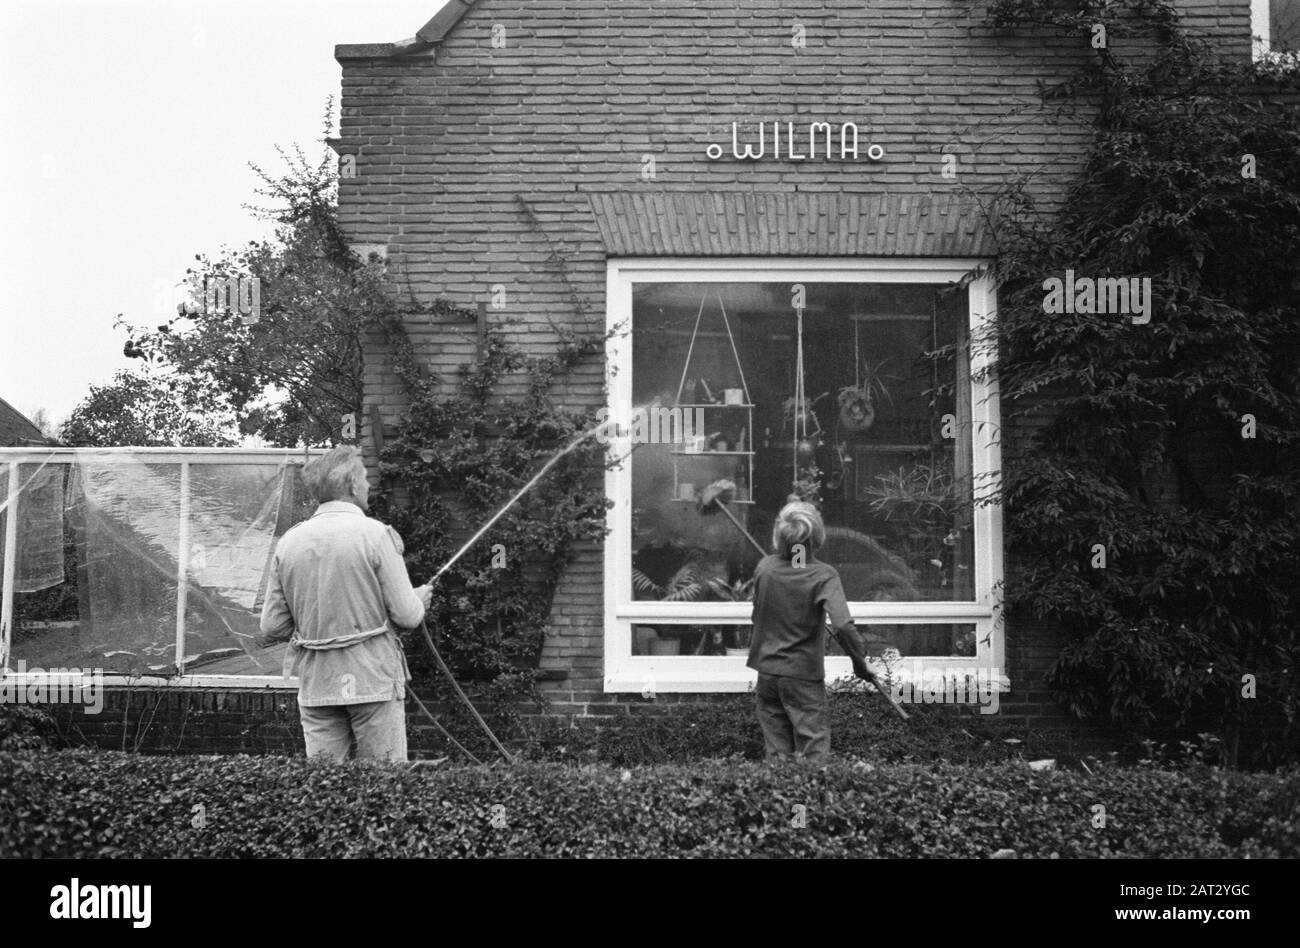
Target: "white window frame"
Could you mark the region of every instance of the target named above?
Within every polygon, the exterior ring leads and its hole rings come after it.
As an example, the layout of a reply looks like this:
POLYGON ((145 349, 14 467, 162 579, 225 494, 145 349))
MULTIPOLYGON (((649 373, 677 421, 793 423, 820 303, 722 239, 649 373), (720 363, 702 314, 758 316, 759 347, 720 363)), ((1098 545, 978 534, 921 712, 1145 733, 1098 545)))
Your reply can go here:
MULTIPOLYGON (((57 670, 19 673, 11 669, 13 620, 13 585, 16 566, 17 512, 22 500, 18 476, 21 464, 73 463, 90 458, 97 463, 176 463, 181 469, 181 522, 178 576, 182 577, 188 572, 188 471, 192 464, 253 464, 284 465, 295 459, 324 454, 322 449, 162 448, 45 448, 0 449, 0 463, 9 471, 4 538, 4 568, 0 583, 0 674, 15 685, 61 682, 74 688, 83 683, 89 685, 94 669, 81 669, 81 676, 58 674, 57 670)), ((128 675, 103 673, 97 680, 105 686, 219 688, 298 689, 298 679, 275 675, 128 675)), ((178 582, 176 613, 176 663, 183 659, 183 636, 187 583, 178 582)))
MULTIPOLYGON (((631 464, 624 460, 606 469, 604 490, 614 504, 607 510, 604 552, 604 690, 611 693, 744 692, 757 680, 741 656, 637 656, 632 654, 632 624, 699 624, 750 619, 750 603, 668 603, 625 599, 631 587, 631 464)), ((606 379, 609 418, 630 418, 632 409, 631 340, 633 287, 639 283, 689 282, 890 283, 954 283, 990 262, 973 258, 850 258, 704 258, 618 258, 607 261, 607 346, 606 379)), ((1006 690, 1004 625, 1002 615, 1003 542, 1001 506, 989 502, 974 509, 975 597, 973 602, 878 602, 850 604, 851 617, 859 624, 974 623, 978 650, 974 657, 904 657, 908 672, 918 664, 922 675, 951 670, 991 673, 1006 690)), ((996 291, 989 276, 977 276, 968 287, 971 346, 973 483, 978 497, 990 491, 1000 471, 1000 416, 993 328, 996 318, 996 291)), ((849 658, 829 655, 826 662, 828 680, 852 675, 849 658)), ((625 458, 632 447, 627 438, 610 438, 610 458, 625 458)))
POLYGON ((1252 58, 1257 61, 1265 58, 1271 51, 1270 24, 1270 0, 1250 0, 1251 27, 1252 41, 1252 58))
POLYGON ((1298 54, 1294 51, 1286 53, 1272 49, 1273 40, 1271 34, 1270 0, 1250 0, 1250 10, 1252 45, 1252 59, 1256 62, 1264 61, 1284 64, 1295 59, 1298 54))

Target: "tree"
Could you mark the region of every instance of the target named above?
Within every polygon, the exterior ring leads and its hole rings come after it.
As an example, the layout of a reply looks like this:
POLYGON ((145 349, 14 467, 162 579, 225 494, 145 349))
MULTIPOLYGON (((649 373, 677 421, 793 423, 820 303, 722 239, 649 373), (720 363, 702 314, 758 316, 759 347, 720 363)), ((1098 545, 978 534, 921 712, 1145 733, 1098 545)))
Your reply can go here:
POLYGON ((57 437, 59 425, 55 424, 51 418, 47 409, 41 407, 31 414, 29 419, 32 423, 40 432, 43 437, 47 439, 52 439, 57 437))
POLYGON ((259 217, 276 222, 275 238, 224 251, 214 259, 200 254, 187 274, 195 289, 230 280, 257 280, 261 312, 243 315, 234 303, 197 295, 204 304, 149 331, 118 320, 130 332, 125 354, 168 366, 184 375, 205 379, 228 399, 242 430, 280 446, 337 442, 344 415, 360 413, 363 389, 362 343, 366 333, 383 310, 391 312, 392 304, 382 292, 383 265, 361 261, 352 253, 338 223, 336 161, 330 152, 313 166, 297 147, 291 156, 281 151, 289 170, 277 179, 252 166, 264 183, 257 193, 273 202, 271 207, 250 207, 259 217))
POLYGON ((235 414, 227 400, 200 379, 179 375, 169 377, 147 372, 119 371, 109 384, 91 387, 90 393, 74 410, 62 427, 61 438, 68 445, 78 447, 135 446, 142 447, 227 447, 239 444, 235 414))

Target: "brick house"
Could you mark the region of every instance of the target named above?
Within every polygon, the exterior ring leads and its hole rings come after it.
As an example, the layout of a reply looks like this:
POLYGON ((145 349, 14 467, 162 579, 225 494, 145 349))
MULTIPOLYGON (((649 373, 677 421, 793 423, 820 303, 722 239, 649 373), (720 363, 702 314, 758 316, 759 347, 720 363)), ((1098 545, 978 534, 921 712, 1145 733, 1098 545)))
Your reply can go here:
POLYGON ((0 398, 0 447, 9 447, 27 444, 44 444, 46 439, 38 427, 4 400, 0 398))
MULTIPOLYGON (((1086 156, 1094 130, 1086 104, 1067 122, 1042 105, 1039 85, 1060 80, 1093 55, 1086 38, 996 32, 986 22, 987 6, 951 0, 702 4, 616 0, 450 0, 410 40, 336 47, 342 74, 339 198, 342 224, 360 253, 381 255, 401 290, 474 308, 527 349, 550 353, 556 324, 610 337, 604 361, 583 364, 561 394, 572 406, 605 411, 623 426, 652 411, 671 423, 605 479, 613 506, 606 542, 580 549, 557 590, 541 662, 552 714, 582 718, 622 715, 647 705, 746 691, 752 678, 742 655, 750 607, 744 601, 667 601, 670 585, 713 578, 735 588, 757 559, 745 535, 722 516, 700 517, 695 502, 706 486, 724 478, 737 485, 731 508, 744 530, 765 541, 775 512, 797 483, 816 490, 829 528, 824 557, 840 569, 855 620, 877 655, 898 648, 904 674, 958 673, 997 678, 1002 715, 1036 724, 1061 715, 1040 681, 1061 646, 1055 629, 1001 615, 1002 511, 976 502, 1009 441, 1031 433, 1023 424, 1003 429, 989 352, 977 344, 996 320, 997 288, 978 272, 997 252, 983 209, 988 198, 1022 175, 1040 208, 1057 206, 1086 156), (945 362, 920 358, 940 347, 953 353, 945 362)), ((199 680, 160 696, 141 688, 114 691, 104 717, 77 721, 87 737, 124 748, 163 707, 158 749, 254 750, 300 743, 291 691, 272 676, 230 684, 199 680)), ((1223 57, 1250 59, 1253 39, 1290 0, 1178 0, 1189 28, 1216 37, 1223 57)), ((367 345, 363 446, 373 468, 377 443, 400 422, 406 404, 391 352, 377 336, 367 345)), ((474 332, 441 317, 405 327, 433 376, 450 377, 475 355, 474 332)), ((848 659, 832 655, 827 675, 848 674, 848 659)))
MULTIPOLYGON (((1054 121, 1037 92, 1091 56, 1086 40, 995 33, 982 6, 951 3, 664 3, 452 0, 409 41, 337 47, 342 70, 341 221, 361 251, 380 253, 399 280, 422 298, 497 303, 486 314, 541 350, 551 341, 548 317, 594 332, 631 324, 608 345, 606 378, 592 370, 567 392, 574 404, 626 414, 649 402, 701 413, 707 443, 644 447, 606 482, 615 504, 606 543, 582 552, 557 594, 542 666, 565 676, 552 687, 559 712, 616 714, 650 684, 659 696, 744 690, 750 674, 728 645, 743 644, 745 603, 666 603, 634 591, 633 575, 662 589, 685 561, 733 582, 752 566, 744 538, 725 523, 692 519, 692 493, 721 476, 739 484, 735 511, 760 538, 797 475, 814 463, 833 540, 825 556, 841 570, 857 622, 878 651, 893 644, 918 667, 996 670, 1003 678, 1005 714, 1051 713, 1050 699, 1036 684, 1059 646, 1050 629, 1003 622, 998 603, 1003 570, 1000 510, 983 506, 906 523, 917 479, 939 478, 964 502, 999 464, 998 399, 969 341, 996 317, 996 290, 982 278, 950 290, 994 253, 980 203, 1013 177, 1034 171, 1030 191, 1045 208, 1056 203, 1086 155, 1092 131, 1086 109, 1073 124, 1054 121), (945 379, 919 379, 914 359, 935 342, 959 349, 945 379), (837 394, 851 387, 869 397, 870 428, 843 413, 837 394), (952 397, 925 403, 933 384, 950 383, 952 397)), ((1251 56, 1251 5, 1186 0, 1187 25, 1220 36, 1224 56, 1251 56)), ((430 323, 406 327, 424 361, 438 375, 473 357, 473 343, 459 326, 430 323)), ((388 425, 402 416, 402 388, 378 339, 368 352, 366 398, 388 425)), ((843 657, 828 659, 828 674, 848 672, 843 657)))

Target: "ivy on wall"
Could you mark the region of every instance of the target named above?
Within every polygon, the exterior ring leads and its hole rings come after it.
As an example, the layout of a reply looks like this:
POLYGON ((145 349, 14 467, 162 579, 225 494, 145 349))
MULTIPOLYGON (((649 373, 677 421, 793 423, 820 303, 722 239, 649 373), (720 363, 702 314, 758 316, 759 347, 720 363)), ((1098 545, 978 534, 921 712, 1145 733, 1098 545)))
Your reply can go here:
MULTIPOLYGON (((380 466, 382 489, 371 506, 405 537, 407 561, 418 581, 428 578, 550 458, 597 423, 597 413, 559 406, 553 390, 580 363, 604 353, 605 337, 561 329, 552 355, 528 355, 501 330, 485 328, 477 360, 463 365, 449 386, 430 379, 398 313, 381 322, 393 354, 395 370, 407 387, 410 403, 396 438, 385 443, 380 466)), ((563 459, 435 584, 429 626, 456 675, 478 683, 479 695, 489 699, 536 698, 537 662, 551 619, 552 598, 576 543, 604 538, 607 502, 603 488, 604 446, 590 438, 563 459)), ((442 686, 422 645, 412 639, 407 651, 416 677, 437 688, 442 686)), ((466 310, 439 303, 440 311, 469 315, 466 310)))
POLYGON ((1003 501, 1008 512, 1008 606, 1064 627, 1069 639, 1050 673, 1049 684, 1079 717, 1101 715, 1141 732, 1173 728, 1221 731, 1229 760, 1248 747, 1255 761, 1294 756, 1300 692, 1300 310, 1300 127, 1294 81, 1263 80, 1251 64, 1227 62, 1219 50, 1181 30, 1170 3, 1144 2, 1068 5, 1031 0, 998 0, 989 21, 1003 29, 1057 29, 1091 46, 1098 21, 1147 41, 1122 57, 1108 44, 1078 73, 1045 93, 1067 110, 1085 98, 1097 107, 1096 138, 1081 175, 1058 215, 1039 216, 1021 186, 999 195, 999 366, 1005 420, 1036 418, 1034 436, 1004 443, 1003 501))

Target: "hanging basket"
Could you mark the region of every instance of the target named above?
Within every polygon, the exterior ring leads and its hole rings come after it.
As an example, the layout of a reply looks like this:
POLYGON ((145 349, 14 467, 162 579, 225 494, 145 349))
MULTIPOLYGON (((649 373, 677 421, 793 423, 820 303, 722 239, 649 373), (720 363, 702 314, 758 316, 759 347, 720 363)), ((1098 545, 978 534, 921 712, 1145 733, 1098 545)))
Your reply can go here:
POLYGON ((870 429, 875 422, 875 406, 868 390, 862 387, 846 387, 839 393, 839 421, 842 428, 849 432, 858 433, 870 429))

